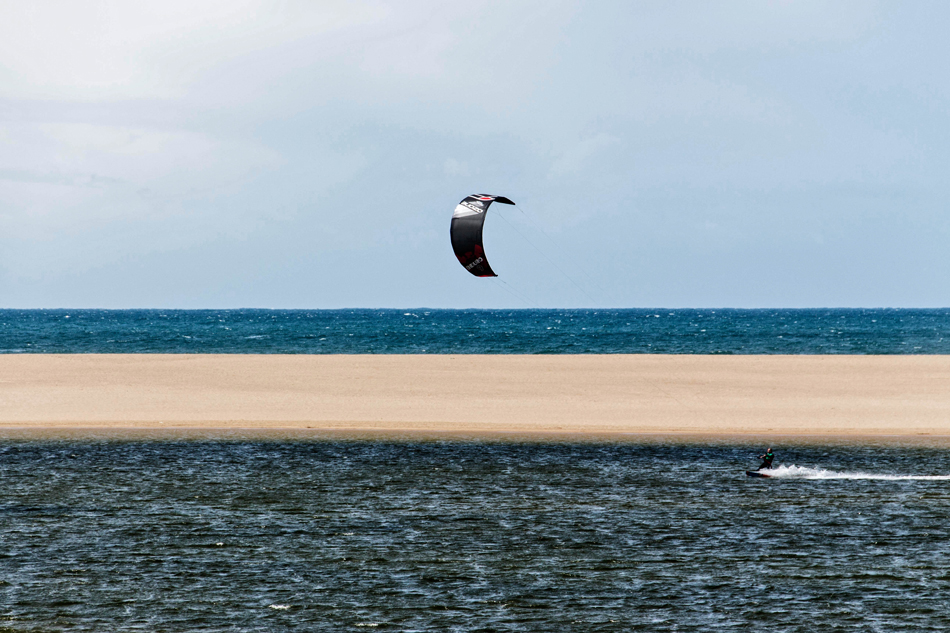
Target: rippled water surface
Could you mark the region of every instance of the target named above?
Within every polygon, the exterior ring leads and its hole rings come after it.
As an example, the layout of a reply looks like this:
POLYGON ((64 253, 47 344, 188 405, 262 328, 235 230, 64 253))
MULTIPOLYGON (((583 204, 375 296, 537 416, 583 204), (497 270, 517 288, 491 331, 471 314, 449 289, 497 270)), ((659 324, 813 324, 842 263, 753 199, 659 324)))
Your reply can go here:
POLYGON ((546 354, 631 353, 714 354, 950 354, 950 309, 881 309, 717 310, 675 309, 583 310, 417 310, 0 310, 0 353, 224 353, 367 354, 463 353, 546 354))
POLYGON ((743 475, 761 446, 676 444, 321 441, 145 442, 4 440, 0 450, 0 631, 299 631, 380 630, 419 631, 933 631, 950 629, 950 453, 934 448, 841 445, 776 447, 784 477, 756 480, 743 475))

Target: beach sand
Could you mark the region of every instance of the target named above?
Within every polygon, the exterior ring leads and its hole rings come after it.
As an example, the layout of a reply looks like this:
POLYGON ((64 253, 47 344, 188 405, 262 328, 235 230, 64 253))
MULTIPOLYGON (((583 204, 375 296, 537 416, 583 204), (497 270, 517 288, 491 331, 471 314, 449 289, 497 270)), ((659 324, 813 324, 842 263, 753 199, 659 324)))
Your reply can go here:
POLYGON ((22 435, 74 434, 83 430, 108 430, 114 433, 160 430, 199 431, 212 436, 240 429, 261 432, 331 432, 373 434, 422 433, 432 435, 632 434, 684 436, 740 436, 758 439, 793 436, 840 437, 950 437, 950 356, 774 356, 570 355, 546 356, 466 355, 81 355, 0 355, 0 433, 22 435))

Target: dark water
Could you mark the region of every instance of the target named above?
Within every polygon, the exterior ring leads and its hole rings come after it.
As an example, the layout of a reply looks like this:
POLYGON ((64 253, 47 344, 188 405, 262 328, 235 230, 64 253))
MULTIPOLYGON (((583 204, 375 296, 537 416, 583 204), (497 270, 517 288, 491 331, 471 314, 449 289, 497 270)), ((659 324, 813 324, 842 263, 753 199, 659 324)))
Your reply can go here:
POLYGON ((366 353, 490 353, 523 354, 626 353, 724 354, 950 354, 950 309, 679 310, 418 310, 0 310, 0 353, 50 352, 63 353, 290 353, 313 354, 366 353))
POLYGON ((435 631, 937 631, 950 629, 950 453, 938 449, 876 446, 781 447, 776 462, 797 465, 775 480, 748 479, 741 473, 758 447, 735 445, 321 441, 147 442, 31 442, 4 440, 0 447, 0 631, 317 631, 364 630, 435 631))

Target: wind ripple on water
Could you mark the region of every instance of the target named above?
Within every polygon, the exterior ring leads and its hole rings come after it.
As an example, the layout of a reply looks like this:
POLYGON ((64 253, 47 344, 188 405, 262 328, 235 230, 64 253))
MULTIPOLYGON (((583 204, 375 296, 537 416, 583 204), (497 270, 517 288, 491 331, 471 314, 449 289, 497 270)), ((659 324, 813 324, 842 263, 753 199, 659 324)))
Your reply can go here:
POLYGON ((821 630, 937 631, 950 629, 950 538, 950 494, 943 476, 950 468, 947 451, 923 448, 781 447, 781 456, 798 463, 836 463, 841 473, 895 472, 904 478, 753 479, 744 476, 751 447, 668 444, 513 444, 482 442, 5 442, 0 453, 0 630, 135 631, 337 631, 352 628, 428 631, 723 631, 765 629, 775 632, 821 630))

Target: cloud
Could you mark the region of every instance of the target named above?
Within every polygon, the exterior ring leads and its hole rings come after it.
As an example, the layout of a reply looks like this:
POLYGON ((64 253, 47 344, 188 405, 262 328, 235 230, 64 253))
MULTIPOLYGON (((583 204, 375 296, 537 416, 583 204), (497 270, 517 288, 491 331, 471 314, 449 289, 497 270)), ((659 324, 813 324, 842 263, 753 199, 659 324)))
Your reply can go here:
POLYGON ((180 0, 133 3, 110 0, 93 3, 40 1, 27 3, 5 2, 3 8, 5 18, 0 24, 0 57, 3 61, 5 78, 1 94, 8 98, 102 100, 140 98, 173 98, 183 96, 191 83, 221 62, 267 48, 373 21, 382 10, 372 2, 267 2, 260 0, 207 0, 197 4, 180 0))
POLYGON ((599 153, 609 148, 619 146, 620 138, 603 133, 599 133, 582 140, 561 154, 551 167, 550 177, 554 178, 579 172, 599 153))

